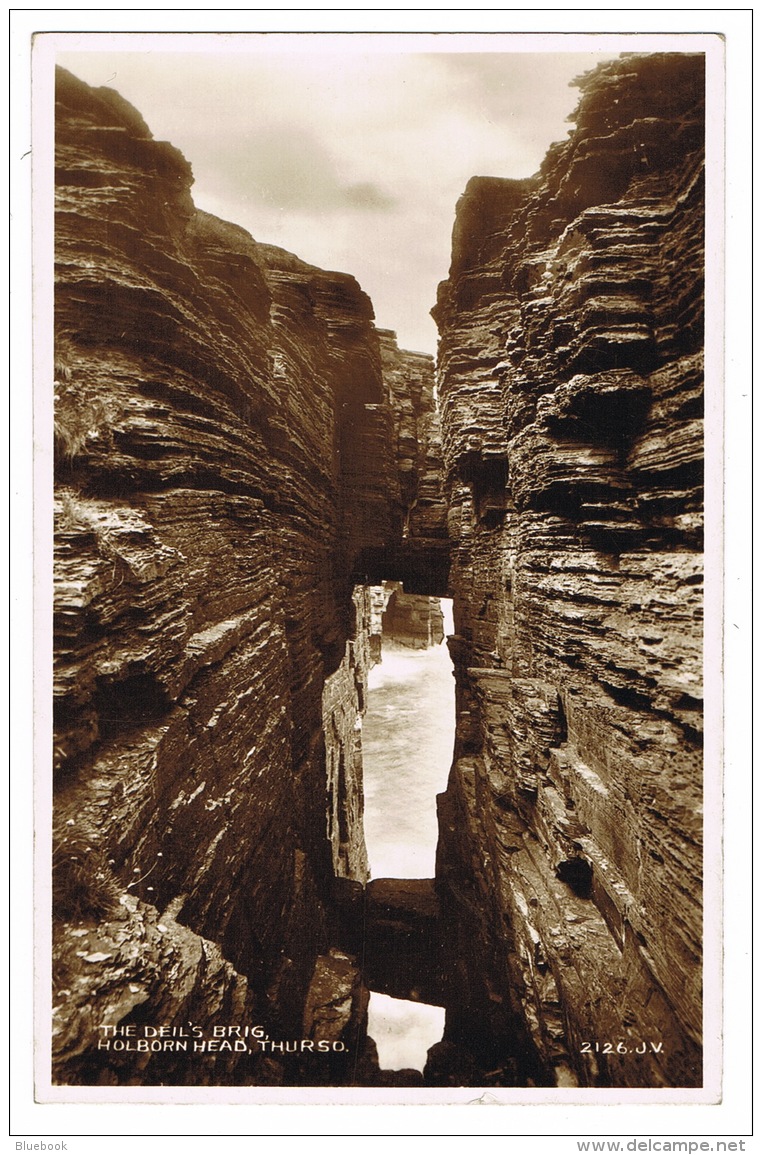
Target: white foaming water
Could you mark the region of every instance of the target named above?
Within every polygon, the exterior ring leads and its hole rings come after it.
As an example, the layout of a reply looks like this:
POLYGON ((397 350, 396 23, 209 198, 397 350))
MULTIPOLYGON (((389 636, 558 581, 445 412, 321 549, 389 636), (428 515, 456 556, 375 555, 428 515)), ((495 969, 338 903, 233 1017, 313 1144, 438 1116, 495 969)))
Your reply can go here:
MULTIPOLYGON (((451 659, 445 643, 422 651, 384 643, 382 663, 370 670, 368 702, 362 732, 365 810, 365 833, 372 877, 422 878, 434 876, 437 835, 436 794, 445 790, 452 757, 454 737, 454 683, 451 659)), ((452 633, 452 602, 442 600, 446 633, 452 633)))
MULTIPOLYGON (((420 650, 384 644, 382 662, 370 671, 367 709, 363 722, 363 751, 366 841, 372 878, 430 878, 434 876, 437 837, 436 794, 445 789, 453 752, 455 720, 453 667, 445 644, 420 650)), ((445 1008, 396 999, 371 991, 368 1033, 376 1041, 381 1069, 392 1070, 411 1068, 423 1071, 428 1049, 443 1037, 445 1008)), ((451 601, 442 600, 445 634, 453 633, 451 601)))
POLYGON ((371 991, 368 1014, 368 1034, 376 1042, 380 1068, 387 1070, 415 1069, 423 1071, 428 1049, 441 1039, 444 1030, 445 1008, 415 1002, 400 1000, 371 991))

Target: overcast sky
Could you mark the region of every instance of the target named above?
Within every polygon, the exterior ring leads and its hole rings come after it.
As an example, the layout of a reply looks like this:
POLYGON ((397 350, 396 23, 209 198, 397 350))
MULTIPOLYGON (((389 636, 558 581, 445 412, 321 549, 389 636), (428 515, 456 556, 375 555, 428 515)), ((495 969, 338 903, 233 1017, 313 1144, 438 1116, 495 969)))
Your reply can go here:
POLYGON ((436 352, 436 329, 429 315, 439 281, 448 275, 452 226, 457 199, 473 174, 521 178, 535 173, 550 143, 566 137, 579 93, 569 82, 605 57, 597 53, 411 52, 366 50, 311 37, 301 42, 302 51, 285 53, 260 50, 203 52, 59 52, 57 61, 89 84, 111 86, 139 109, 155 137, 175 144, 192 164, 195 180, 193 195, 196 206, 245 227, 257 240, 285 247, 313 265, 352 273, 371 297, 379 326, 396 330, 402 347, 436 352))

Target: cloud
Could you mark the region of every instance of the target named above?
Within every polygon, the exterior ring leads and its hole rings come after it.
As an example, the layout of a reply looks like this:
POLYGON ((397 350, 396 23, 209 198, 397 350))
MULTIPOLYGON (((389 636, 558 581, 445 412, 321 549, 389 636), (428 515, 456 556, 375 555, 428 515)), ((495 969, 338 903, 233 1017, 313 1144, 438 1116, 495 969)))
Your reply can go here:
POLYGON ((311 264, 352 273, 372 299, 380 326, 397 330, 403 347, 434 351, 437 334, 428 313, 436 298, 437 282, 447 275, 455 204, 473 174, 526 178, 537 170, 550 143, 567 136, 567 118, 579 99, 569 80, 596 64, 598 54, 498 52, 397 52, 380 41, 380 51, 322 50, 322 42, 296 39, 305 51, 75 52, 60 62, 92 85, 108 84, 138 108, 157 139, 172 141, 191 162, 196 182, 192 191, 197 206, 243 226, 258 240, 282 246, 311 264))
POLYGON ((575 104, 579 96, 573 91, 568 95, 574 77, 594 67, 601 59, 600 53, 510 53, 463 53, 433 54, 426 57, 434 66, 447 73, 458 87, 460 100, 468 100, 475 106, 498 116, 509 113, 515 116, 535 118, 544 114, 543 106, 549 103, 552 110, 560 104, 568 111, 570 103, 575 104))
POLYGON ((197 139, 197 176, 203 171, 205 183, 219 191, 240 197, 242 201, 284 211, 324 214, 346 211, 387 212, 396 205, 395 198, 378 183, 371 181, 352 181, 344 178, 340 166, 328 145, 312 130, 293 123, 280 123, 267 128, 246 130, 240 138, 233 134, 205 134, 197 139))
MULTIPOLYGON (((533 160, 533 169, 538 166, 549 144, 555 140, 563 140, 569 132, 569 117, 579 101, 579 91, 572 86, 573 78, 595 67, 603 57, 600 53, 469 53, 430 54, 426 59, 440 73, 450 92, 453 103, 469 111, 476 121, 499 128, 523 152, 533 160)), ((514 174, 528 176, 531 171, 514 174)))
POLYGON ((378 186, 369 182, 363 182, 349 186, 344 190, 345 194, 347 207, 373 211, 388 211, 397 205, 397 200, 386 193, 378 186))

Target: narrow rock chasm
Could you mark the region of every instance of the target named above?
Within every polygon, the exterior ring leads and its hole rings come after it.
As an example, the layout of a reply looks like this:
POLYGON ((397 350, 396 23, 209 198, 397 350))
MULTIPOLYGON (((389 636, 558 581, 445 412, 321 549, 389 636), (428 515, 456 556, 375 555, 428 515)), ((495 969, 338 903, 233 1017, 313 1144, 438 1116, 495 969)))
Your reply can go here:
MULTIPOLYGON (((454 688, 452 664, 444 640, 453 630, 451 601, 406 594, 400 583, 387 583, 371 592, 380 613, 381 639, 376 648, 379 660, 369 673, 367 708, 362 720, 364 824, 371 878, 387 882, 368 886, 367 895, 372 903, 381 885, 391 888, 398 882, 400 903, 412 879, 433 897, 437 836, 436 795, 446 788, 454 741, 454 688)), ((428 997, 443 997, 442 989, 433 988, 429 977, 433 968, 445 969, 436 942, 420 943, 412 926, 378 949, 371 934, 363 958, 366 981, 369 985, 368 1034, 377 1045, 381 1070, 407 1071, 409 1086, 422 1082, 409 1072, 424 1071, 429 1048, 443 1039, 445 1007, 420 1000, 429 987, 428 997), (398 975, 400 954, 409 953, 410 936, 416 944, 405 976, 398 975)))
POLYGON ((350 275, 323 271, 193 207, 190 165, 172 145, 154 140, 138 112, 109 89, 94 89, 59 69, 56 93, 56 186, 52 1081, 57 1085, 140 1086, 701 1087, 702 939, 703 56, 687 54, 626 55, 582 77, 574 128, 529 181, 475 176, 457 204, 450 275, 437 291, 438 359, 399 348, 393 332, 375 327, 371 302, 350 275), (377 874, 365 847, 363 757, 372 669, 383 670, 380 618, 400 643, 437 638, 436 598, 454 606, 446 641, 454 690, 454 742, 437 799, 436 861, 416 876, 377 874), (367 1030, 369 992, 445 1009, 443 1032, 421 1068, 386 1069, 367 1030))
POLYGON ((445 633, 453 634, 451 602, 392 591, 383 618, 381 660, 369 671, 367 707, 362 719, 364 826, 371 877, 434 877, 438 831, 435 795, 445 790, 453 753, 455 712, 453 667, 445 641, 445 633), (417 621, 399 610, 414 607, 417 621))

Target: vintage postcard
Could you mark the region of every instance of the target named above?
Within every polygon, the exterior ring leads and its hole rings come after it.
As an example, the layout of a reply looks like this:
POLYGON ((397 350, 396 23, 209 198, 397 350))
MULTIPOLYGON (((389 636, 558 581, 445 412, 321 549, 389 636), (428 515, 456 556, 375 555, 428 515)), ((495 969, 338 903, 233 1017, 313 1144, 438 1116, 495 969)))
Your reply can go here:
POLYGON ((722 1103, 721 888, 722 774, 722 251, 725 43, 713 32, 607 34, 278 32, 204 34, 88 31, 36 33, 33 49, 36 497, 43 602, 53 627, 37 639, 35 1095, 46 1104, 712 1105, 722 1103))

